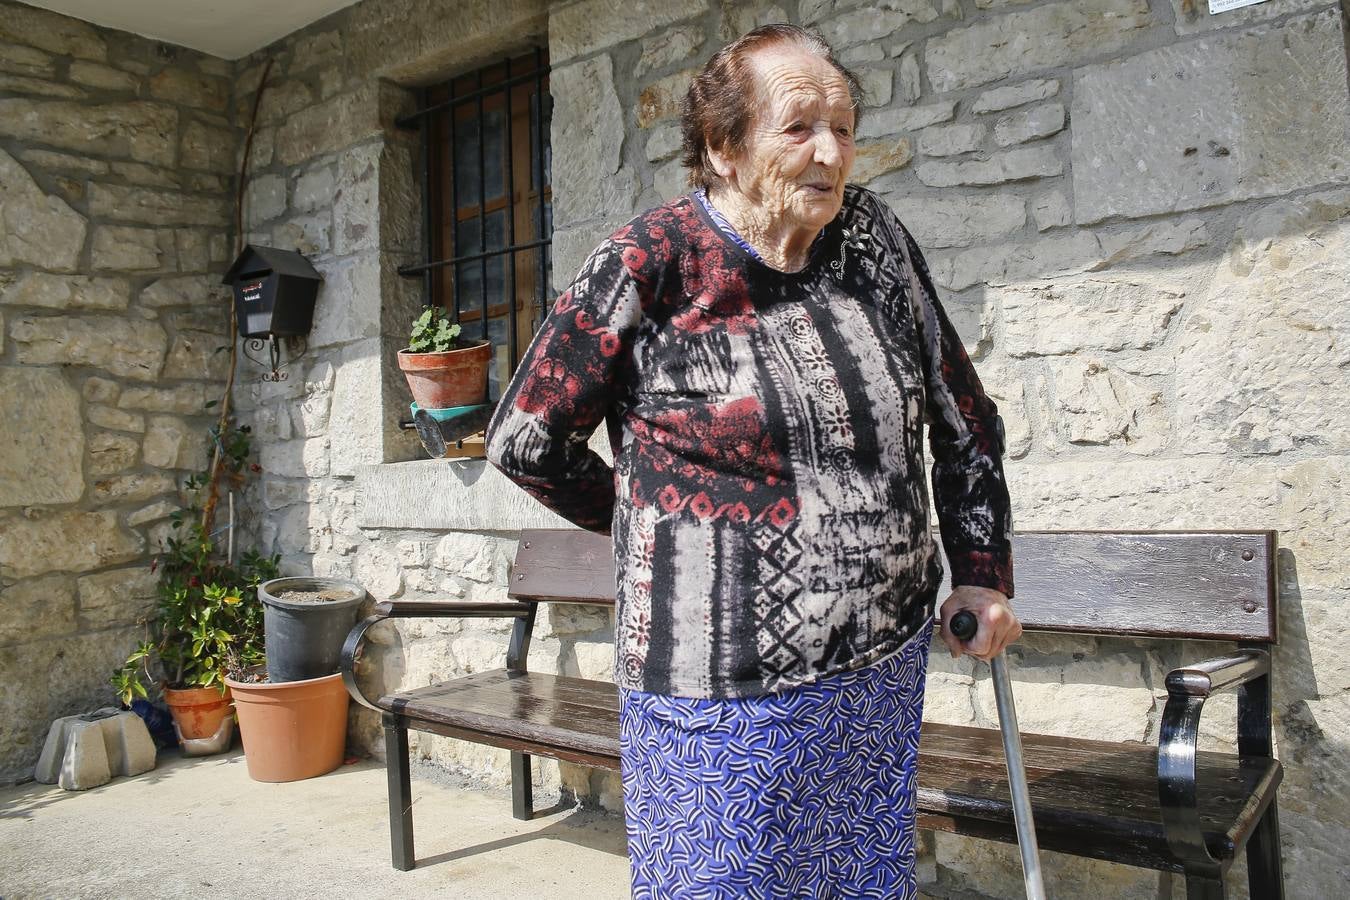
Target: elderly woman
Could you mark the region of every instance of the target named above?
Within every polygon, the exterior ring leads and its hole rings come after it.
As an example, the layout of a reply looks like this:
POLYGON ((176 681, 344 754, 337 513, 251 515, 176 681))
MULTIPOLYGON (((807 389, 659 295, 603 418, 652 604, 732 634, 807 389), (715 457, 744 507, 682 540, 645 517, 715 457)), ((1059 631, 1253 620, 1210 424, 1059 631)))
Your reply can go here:
POLYGON ((1021 633, 1007 600, 1013 594, 1009 500, 1001 464, 1001 423, 938 299, 918 248, 894 213, 872 192, 846 183, 854 157, 860 86, 817 36, 791 25, 754 30, 715 54, 689 87, 683 114, 684 159, 694 191, 629 221, 595 249, 541 328, 489 426, 488 457, 496 466, 544 504, 583 528, 613 534, 617 568, 616 679, 620 693, 621 764, 635 897, 913 897, 915 770, 929 638, 942 566, 931 535, 922 441, 927 420, 938 521, 954 588, 941 607, 941 623, 965 608, 979 617, 979 634, 965 648, 942 628, 950 653, 990 658, 1021 633), (605 420, 614 452, 613 469, 588 447, 588 436, 605 420))

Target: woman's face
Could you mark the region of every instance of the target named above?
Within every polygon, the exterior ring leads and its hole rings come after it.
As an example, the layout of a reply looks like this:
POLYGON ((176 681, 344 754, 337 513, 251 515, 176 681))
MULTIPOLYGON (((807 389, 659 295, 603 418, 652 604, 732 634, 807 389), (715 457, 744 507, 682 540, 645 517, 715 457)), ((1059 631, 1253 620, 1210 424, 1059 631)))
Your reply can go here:
POLYGON ((768 47, 754 54, 750 59, 759 76, 757 111, 750 128, 744 153, 738 158, 725 158, 713 153, 713 162, 728 189, 739 192, 775 225, 818 230, 833 220, 842 206, 844 186, 855 157, 854 128, 855 114, 847 82, 829 62, 796 46, 768 47))

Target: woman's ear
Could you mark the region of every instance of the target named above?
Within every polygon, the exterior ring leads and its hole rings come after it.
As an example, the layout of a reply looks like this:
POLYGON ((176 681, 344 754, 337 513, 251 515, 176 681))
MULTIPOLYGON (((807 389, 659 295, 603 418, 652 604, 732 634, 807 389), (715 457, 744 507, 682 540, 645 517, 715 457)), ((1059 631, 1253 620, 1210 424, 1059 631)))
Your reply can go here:
POLYGON ((719 177, 725 181, 731 179, 735 173, 735 165, 729 157, 719 150, 708 148, 706 152, 710 164, 719 177))

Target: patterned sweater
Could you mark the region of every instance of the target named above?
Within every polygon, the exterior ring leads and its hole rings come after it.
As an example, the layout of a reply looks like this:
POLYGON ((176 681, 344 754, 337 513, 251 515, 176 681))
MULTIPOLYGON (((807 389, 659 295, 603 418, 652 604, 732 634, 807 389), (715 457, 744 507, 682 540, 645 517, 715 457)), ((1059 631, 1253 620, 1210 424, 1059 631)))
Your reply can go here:
POLYGON ((727 698, 772 692, 877 662, 929 623, 943 568, 933 540, 924 477, 923 426, 927 421, 935 505, 953 584, 993 587, 1012 597, 1011 513, 1001 460, 1002 425, 939 301, 918 248, 893 212, 872 192, 849 185, 841 213, 822 232, 803 271, 788 274, 762 264, 715 225, 702 203, 687 195, 637 217, 601 243, 554 306, 501 399, 488 430, 488 460, 546 506, 583 528, 613 534, 617 568, 616 683, 624 688, 682 696, 727 698), (613 469, 588 447, 588 436, 605 420, 616 460, 613 469), (922 296, 914 296, 901 241, 915 263, 922 296))

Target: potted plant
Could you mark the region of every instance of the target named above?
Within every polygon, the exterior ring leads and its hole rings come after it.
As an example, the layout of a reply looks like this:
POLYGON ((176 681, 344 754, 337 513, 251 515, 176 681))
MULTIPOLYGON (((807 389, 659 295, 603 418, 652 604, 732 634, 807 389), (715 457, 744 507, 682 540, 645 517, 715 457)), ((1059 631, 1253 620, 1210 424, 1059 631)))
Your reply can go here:
POLYGON ((484 340, 473 341, 461 340, 460 325, 451 321, 442 307, 427 307, 413 323, 408 347, 398 353, 399 364, 406 377, 415 402, 424 410, 436 410, 479 405, 486 403, 487 373, 492 354, 491 342, 484 340))
POLYGON ((309 679, 281 682, 270 682, 261 666, 227 673, 224 681, 230 689, 238 719, 248 771, 253 780, 263 782, 287 782, 318 776, 336 769, 344 761, 349 695, 340 673, 309 679))
MULTIPOLYGON (((192 476, 184 486, 193 501, 170 517, 175 529, 151 567, 159 573, 156 612, 146 623, 147 636, 110 680, 121 702, 129 707, 136 698, 150 699, 149 686, 158 686, 173 717, 180 743, 190 756, 226 750, 232 738, 233 721, 223 676, 232 659, 238 665, 255 665, 264 659, 263 610, 256 598, 257 586, 278 575, 278 558, 246 551, 236 565, 221 557, 201 516, 201 497, 208 486, 205 476, 192 476)), ((229 423, 223 433, 213 429, 212 437, 229 457, 228 471, 241 481, 250 447, 248 430, 229 423)))
POLYGON ((257 585, 257 597, 262 606, 266 653, 266 665, 248 665, 248 659, 231 657, 225 679, 233 698, 250 778, 264 782, 286 782, 322 775, 338 767, 344 759, 349 697, 339 669, 341 646, 367 593, 357 583, 341 579, 303 576, 272 579, 257 585))

